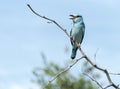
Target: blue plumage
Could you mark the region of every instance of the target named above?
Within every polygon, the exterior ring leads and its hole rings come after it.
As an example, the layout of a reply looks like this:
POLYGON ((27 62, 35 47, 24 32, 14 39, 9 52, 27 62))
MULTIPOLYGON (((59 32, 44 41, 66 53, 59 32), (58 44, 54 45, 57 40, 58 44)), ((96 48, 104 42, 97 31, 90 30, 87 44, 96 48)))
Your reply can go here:
MULTIPOLYGON (((78 15, 73 16, 75 15, 73 15, 69 15, 73 17, 71 19, 73 20, 73 24, 72 28, 70 32, 70 36, 71 36, 73 40, 79 44, 81 44, 84 36, 85 31, 85 27, 82 16, 78 15)), ((76 53, 78 48, 72 40, 71 39, 72 48, 72 52, 71 57, 73 60, 76 56, 76 53)))

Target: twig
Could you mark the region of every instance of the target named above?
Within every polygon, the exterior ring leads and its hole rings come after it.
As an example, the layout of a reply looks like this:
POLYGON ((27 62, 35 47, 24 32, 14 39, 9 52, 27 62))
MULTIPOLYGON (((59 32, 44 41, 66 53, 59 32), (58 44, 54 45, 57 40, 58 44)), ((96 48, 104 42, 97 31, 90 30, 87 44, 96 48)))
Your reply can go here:
POLYGON ((120 73, 110 73, 108 74, 115 75, 120 75, 120 73))
POLYGON ((82 74, 85 75, 93 81, 102 89, 104 89, 100 83, 96 80, 87 74, 85 73, 82 74))
POLYGON ((119 89, 119 87, 113 83, 107 70, 100 67, 93 63, 83 51, 80 47, 79 49, 82 54, 82 56, 83 54, 85 58, 92 66, 101 71, 104 72, 108 80, 110 85, 112 85, 115 89, 119 89))
POLYGON ((69 38, 70 38, 70 35, 68 34, 66 29, 65 29, 59 24, 54 20, 47 17, 41 15, 34 11, 30 5, 28 3, 27 5, 34 14, 40 17, 49 21, 50 21, 50 24, 52 22, 56 25, 63 31, 64 31, 69 38))
POLYGON ((58 73, 50 80, 49 81, 43 89, 44 89, 50 84, 57 78, 62 74, 66 72, 72 68, 75 64, 83 58, 84 58, 84 56, 80 58, 75 60, 75 61, 62 71, 61 71, 58 73))
POLYGON ((100 48, 98 48, 95 53, 94 55, 95 65, 96 63, 96 59, 97 53, 99 49, 100 48))
MULTIPOLYGON (((110 87, 114 87, 112 86, 114 85, 110 84, 105 87, 103 88, 106 89, 110 87)), ((119 84, 116 89, 120 89, 119 86, 119 84)))
POLYGON ((106 89, 112 86, 112 84, 108 85, 105 87, 103 88, 106 89))

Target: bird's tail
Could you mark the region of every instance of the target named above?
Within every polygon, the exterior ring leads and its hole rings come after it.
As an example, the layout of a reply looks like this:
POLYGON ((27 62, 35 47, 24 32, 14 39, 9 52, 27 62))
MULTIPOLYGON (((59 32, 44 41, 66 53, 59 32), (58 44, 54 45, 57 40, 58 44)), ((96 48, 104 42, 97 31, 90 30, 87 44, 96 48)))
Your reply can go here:
POLYGON ((78 48, 72 48, 71 60, 72 58, 73 60, 76 56, 76 53, 78 48))

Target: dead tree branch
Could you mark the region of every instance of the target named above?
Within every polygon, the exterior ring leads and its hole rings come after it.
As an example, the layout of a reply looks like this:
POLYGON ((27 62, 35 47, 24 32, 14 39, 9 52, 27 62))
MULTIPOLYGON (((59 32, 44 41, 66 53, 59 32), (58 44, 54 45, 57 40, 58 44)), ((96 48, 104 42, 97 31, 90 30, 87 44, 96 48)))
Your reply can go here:
POLYGON ((86 76, 89 78, 93 81, 102 89, 104 89, 100 83, 89 75, 84 73, 82 74, 86 76))
POLYGON ((66 72, 70 69, 79 61, 85 57, 81 57, 81 58, 75 60, 75 61, 62 71, 61 71, 58 73, 50 80, 49 81, 43 89, 44 89, 50 84, 57 78, 62 74, 66 72))
MULTIPOLYGON (((47 85, 48 85, 63 73, 67 71, 81 59, 84 58, 94 67, 100 71, 104 72, 104 73, 106 76, 109 83, 109 84, 106 88, 102 88, 102 85, 101 88, 103 89, 107 89, 109 87, 114 87, 116 89, 120 89, 118 85, 114 84, 109 74, 108 70, 100 67, 91 61, 91 59, 89 59, 89 58, 84 52, 78 44, 75 42, 77 46, 78 45, 79 49, 80 53, 81 51, 82 57, 81 58, 77 60, 71 65, 67 68, 59 73, 54 77, 53 76, 53 80, 52 78, 47 85)), ((40 17, 49 21, 53 23, 57 26, 63 31, 64 31, 66 35, 70 38, 71 38, 69 34, 68 34, 66 29, 65 29, 59 24, 54 20, 47 17, 41 15, 34 11, 28 3, 27 5, 34 14, 40 17)), ((98 83, 97 84, 100 86, 98 83)))
POLYGON ((109 74, 114 75, 120 75, 120 73, 110 73, 109 71, 109 74))
POLYGON ((34 14, 38 16, 51 22, 58 26, 61 30, 65 32, 68 37, 70 38, 69 34, 68 34, 66 29, 65 29, 59 24, 54 20, 49 18, 45 16, 43 16, 34 11, 30 5, 28 3, 27 5, 34 14))

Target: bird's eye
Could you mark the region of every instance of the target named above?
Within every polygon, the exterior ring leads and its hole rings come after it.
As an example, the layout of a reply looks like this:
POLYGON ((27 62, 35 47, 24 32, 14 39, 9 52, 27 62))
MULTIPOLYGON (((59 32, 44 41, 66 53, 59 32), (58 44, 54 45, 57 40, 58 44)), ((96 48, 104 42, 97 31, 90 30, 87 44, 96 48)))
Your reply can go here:
POLYGON ((77 15, 77 17, 83 17, 81 15, 77 15))

